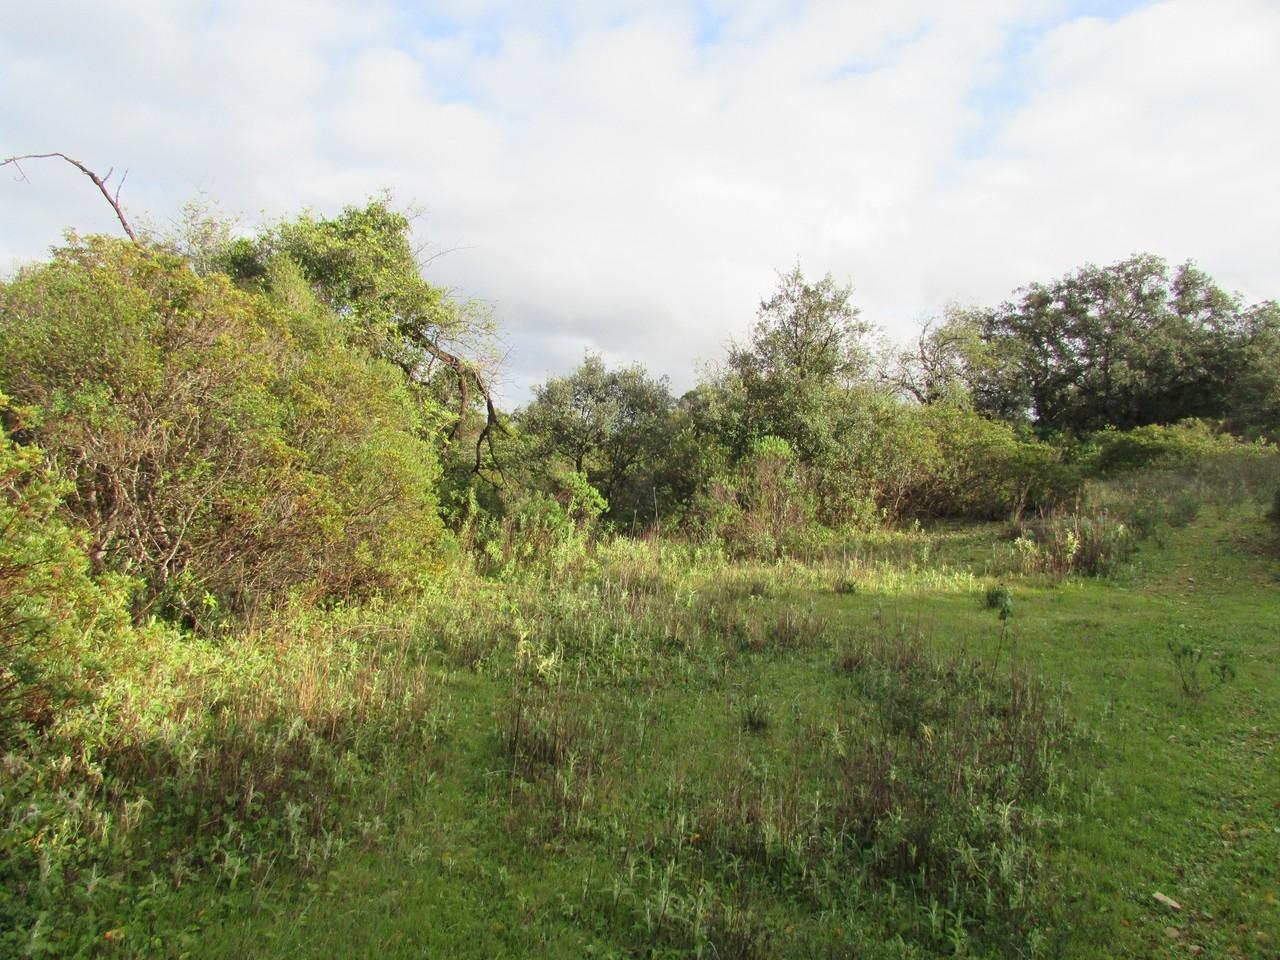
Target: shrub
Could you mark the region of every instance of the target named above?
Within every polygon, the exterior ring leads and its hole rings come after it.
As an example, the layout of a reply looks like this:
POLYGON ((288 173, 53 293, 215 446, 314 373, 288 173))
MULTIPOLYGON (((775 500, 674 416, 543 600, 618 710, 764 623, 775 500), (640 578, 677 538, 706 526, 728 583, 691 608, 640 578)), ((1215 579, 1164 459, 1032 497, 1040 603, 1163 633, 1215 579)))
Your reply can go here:
POLYGON ((1188 419, 1172 425, 1146 425, 1125 432, 1110 428, 1095 435, 1090 442, 1092 467, 1099 475, 1108 476, 1144 469, 1173 469, 1184 468, 1222 454, 1229 454, 1241 447, 1241 442, 1209 420, 1188 419))
POLYGON ((986 608, 999 611, 1002 619, 1007 619, 1013 610, 1012 596, 1008 587, 1004 585, 993 585, 986 590, 984 601, 986 608))
POLYGON ((814 503, 804 484, 795 453, 786 441, 778 437, 767 436, 755 442, 750 453, 738 467, 736 474, 713 481, 701 510, 705 518, 704 524, 735 556, 773 559, 812 551, 824 535, 815 521, 814 503))
POLYGON ((269 270, 270 295, 238 292, 224 275, 198 277, 178 258, 140 246, 99 237, 73 241, 45 264, 29 268, 0 288, 0 386, 29 410, 23 430, 70 481, 64 500, 73 518, 89 532, 89 555, 96 570, 113 570, 139 579, 138 613, 154 609, 198 624, 213 611, 242 612, 299 584, 345 596, 399 588, 428 570, 442 536, 434 490, 438 472, 434 448, 420 438, 432 412, 408 392, 401 372, 349 342, 337 317, 317 304, 305 283, 283 262, 269 270))
POLYGON ((493 573, 510 574, 521 566, 544 573, 561 574, 583 565, 596 540, 599 518, 607 508, 607 503, 582 474, 570 472, 554 480, 556 491, 553 495, 536 490, 526 491, 515 497, 508 507, 505 516, 482 521, 477 533, 484 565, 493 573))
MULTIPOLYGON (((821 490, 836 486, 848 501, 860 496, 869 500, 879 515, 893 519, 937 517, 983 519, 1018 516, 1029 510, 1048 510, 1075 497, 1081 483, 1077 468, 1063 462, 1062 451, 1052 445, 1019 438, 1008 424, 984 418, 960 398, 919 406, 908 405, 891 396, 864 392, 851 394, 845 399, 843 443, 830 464, 824 464, 821 490)), ((819 512, 828 523, 829 508, 819 512)))
MULTIPOLYGON (((128 631, 123 583, 92 580, 83 537, 68 528, 58 515, 63 489, 44 464, 39 447, 15 445, 6 431, 0 438, 0 748, 29 732, 47 729, 68 707, 89 697, 95 662, 105 646, 128 631)), ((0 413, 14 413, 0 393, 0 413)))
POLYGON ((1126 525, 1106 515, 1092 516, 1072 515, 1044 518, 1018 526, 1013 544, 1012 564, 1016 573, 1047 573, 1061 576, 1072 573, 1103 577, 1115 574, 1131 559, 1136 548, 1135 536, 1126 525))

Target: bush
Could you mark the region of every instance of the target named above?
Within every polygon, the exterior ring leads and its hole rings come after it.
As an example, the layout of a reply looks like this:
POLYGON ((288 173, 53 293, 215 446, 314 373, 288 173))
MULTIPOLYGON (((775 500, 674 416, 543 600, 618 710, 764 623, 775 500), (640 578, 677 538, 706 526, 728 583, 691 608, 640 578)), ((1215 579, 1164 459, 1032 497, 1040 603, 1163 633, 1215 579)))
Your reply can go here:
MULTIPOLYGON (((95 662, 103 648, 128 629, 123 584, 115 580, 98 583, 91 578, 83 537, 70 530, 58 515, 63 488, 48 471, 39 448, 16 446, 6 432, 0 438, 0 701, 0 747, 51 726, 68 707, 89 697, 95 662)), ((0 393, 0 412, 14 413, 0 393)))
POLYGON ((599 520, 608 504, 582 473, 570 472, 554 480, 557 492, 526 491, 513 498, 503 518, 490 517, 480 521, 475 537, 481 545, 481 564, 492 574, 509 575, 522 567, 542 573, 563 574, 586 563, 599 531, 599 520))
POLYGON ((816 523, 813 499, 805 486, 795 453, 785 439, 767 435, 755 443, 749 456, 740 463, 735 475, 714 480, 702 506, 703 527, 724 543, 733 556, 767 559, 812 552, 824 538, 823 529, 816 523))
POLYGON ((1013 608, 1012 593, 1006 585, 992 585, 986 590, 984 598, 985 608, 998 611, 1002 620, 1007 619, 1012 613, 1013 608))
POLYGON ((1137 545, 1134 535, 1126 525, 1106 515, 1096 516, 1069 515, 1042 519, 1018 526, 1013 544, 1013 569, 1020 573, 1047 573, 1060 576, 1072 573, 1103 577, 1113 575, 1132 558, 1137 545))
POLYGON ((1122 432, 1111 428, 1094 435, 1089 445, 1089 457, 1093 470, 1102 477, 1144 469, 1180 469, 1202 462, 1216 455, 1229 454, 1245 445, 1211 421, 1191 419, 1171 425, 1149 425, 1122 432))
POLYGON ((879 515, 891 519, 932 518, 996 519, 1035 510, 1048 510, 1075 497, 1081 484, 1078 470, 1064 462, 1059 448, 1018 437, 1008 424, 985 419, 960 399, 919 406, 906 405, 895 398, 869 392, 847 396, 843 445, 831 463, 823 466, 822 490, 826 492, 820 514, 826 521, 832 510, 824 506, 836 499, 828 488, 838 488, 845 502, 868 498, 879 515))
POLYGON ((348 342, 338 317, 318 305, 295 271, 283 262, 269 270, 270 295, 245 294, 220 275, 198 277, 179 258, 108 238, 74 239, 48 263, 25 270, 0 289, 0 386, 28 410, 22 430, 70 480, 64 500, 75 522, 87 529, 93 567, 134 576, 141 585, 137 613, 156 610, 198 625, 217 613, 251 611, 261 600, 306 583, 321 593, 348 595, 396 589, 427 571, 443 536, 435 500, 436 454, 421 438, 432 412, 409 393, 399 370, 348 342))

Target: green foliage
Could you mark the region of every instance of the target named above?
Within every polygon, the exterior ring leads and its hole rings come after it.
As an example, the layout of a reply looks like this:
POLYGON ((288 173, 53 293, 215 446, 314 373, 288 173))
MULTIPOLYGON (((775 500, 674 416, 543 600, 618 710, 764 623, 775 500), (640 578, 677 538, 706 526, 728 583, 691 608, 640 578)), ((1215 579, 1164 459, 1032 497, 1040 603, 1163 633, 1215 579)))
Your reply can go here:
POLYGON ((535 391, 535 399, 520 413, 519 426, 532 447, 532 454, 548 472, 559 462, 589 479, 609 506, 608 517, 620 525, 638 519, 647 522, 659 518, 655 511, 671 509, 664 490, 663 504, 659 505, 656 473, 668 454, 672 433, 673 400, 665 379, 651 380, 639 365, 608 372, 599 356, 588 355, 578 369, 568 376, 553 378, 535 391))
POLYGON ((1090 576, 1105 577, 1115 575, 1133 558, 1137 545, 1133 532, 1122 522, 1105 514, 1095 515, 1070 514, 1036 519, 1016 525, 1007 560, 1009 570, 1023 574, 1043 573, 1059 576, 1075 573, 1090 576))
POLYGON ((418 372, 432 361, 423 344, 487 333, 491 320, 478 304, 457 302, 422 277, 410 235, 410 218, 392 209, 386 197, 360 207, 350 206, 330 220, 307 213, 269 228, 254 240, 238 240, 227 249, 221 264, 232 277, 250 286, 268 281, 271 266, 284 259, 294 264, 325 306, 343 318, 355 336, 360 337, 407 370, 418 372))
MULTIPOLYGON (((422 278, 404 217, 377 201, 327 220, 306 214, 245 241, 200 216, 168 247, 78 239, 0 289, 0 447, 0 953, 190 953, 212 921, 200 914, 169 936, 189 897, 271 899, 276 876, 320 888, 314 872, 387 835, 398 814, 418 877, 462 876, 520 924, 544 916, 491 828, 501 822, 571 937, 571 952, 739 956, 866 954, 1051 955, 1066 934, 1051 832, 1076 792, 1064 766, 1076 735, 1059 702, 1019 668, 1026 638, 1064 675, 1077 666, 1081 639, 1094 655, 1127 626, 1091 620, 1124 586, 1078 583, 1045 597, 1052 577, 1113 574, 1131 560, 1139 540, 1227 518, 1240 502, 1274 495, 1280 463, 1272 446, 1237 442, 1206 420, 1156 426, 1166 416, 1226 416, 1232 430, 1263 438, 1276 432, 1274 304, 1244 310, 1197 270, 1139 257, 1105 270, 1089 267, 993 312, 953 311, 902 365, 892 391, 870 384, 866 333, 845 287, 787 272, 721 374, 678 401, 638 365, 610 372, 596 356, 538 390, 505 449, 474 457, 462 442, 493 423, 479 372, 441 344, 485 344, 490 319, 422 278), (1014 607, 1010 586, 987 587, 984 602, 1003 622, 993 665, 962 652, 992 621, 964 599, 1002 575, 1019 576, 1019 652, 1006 678, 1000 660, 1014 607), (888 596, 945 618, 949 630, 930 641, 871 612, 888 596), (1012 517, 1015 536, 992 546, 990 528, 935 530, 918 519, 1012 517), (478 749, 434 750, 446 733, 494 729, 499 735, 478 749), (438 515, 441 498, 475 567, 460 562, 438 515), (466 724, 452 724, 447 688, 460 689, 466 724), (1031 410, 1052 442, 1015 425, 1031 410), (671 517, 683 521, 680 540, 657 535, 671 517), (644 522, 646 540, 616 535, 644 522)), ((1234 677, 1233 666, 1185 643, 1168 643, 1182 690, 1193 699, 1234 677)), ((1147 637, 1169 610, 1162 606, 1134 628, 1147 637)), ((1084 687, 1119 670, 1076 672, 1084 687)), ((1115 663, 1134 670, 1131 635, 1115 663)), ((1114 727, 1144 737, 1131 714, 1114 727)))
POLYGON ((61 250, 50 263, 27 270, 0 289, 0 384, 30 411, 25 429, 71 482, 65 505, 89 535, 94 569, 118 571, 140 580, 139 610, 168 612, 196 623, 209 619, 211 595, 220 610, 242 612, 296 585, 311 584, 324 593, 350 594, 398 587, 427 571, 442 534, 436 511, 437 461, 432 447, 419 438, 432 413, 407 392, 400 372, 348 342, 335 316, 318 305, 287 265, 272 265, 266 274, 270 295, 239 293, 222 275, 197 276, 177 258, 121 242, 92 237, 61 250))
POLYGON ((1141 469, 1182 469, 1214 457, 1248 450, 1249 446, 1208 420, 1187 420, 1176 424, 1167 425, 1151 424, 1123 432, 1110 428, 1094 435, 1089 443, 1093 469, 1104 476, 1141 469))
POLYGON ((726 388, 740 394, 733 443, 738 453, 745 453, 752 438, 770 434, 786 440, 804 464, 821 460, 830 453, 836 442, 832 427, 839 389, 861 378, 869 368, 868 355, 863 339, 869 331, 850 302, 851 287, 837 285, 829 274, 814 284, 805 279, 798 265, 780 276, 777 290, 760 305, 749 345, 736 345, 730 349, 726 388))
POLYGON ((998 611, 1001 621, 1006 620, 1012 615, 1013 609, 1012 593, 1006 585, 1001 584, 988 587, 984 598, 985 608, 998 611))
POLYGON ((822 534, 814 522, 814 506, 802 482, 796 456, 788 442, 780 437, 766 436, 754 442, 750 455, 741 462, 735 474, 714 481, 700 511, 703 530, 722 541, 734 556, 777 557, 810 549, 820 541, 822 534))
POLYGON ((907 405, 881 392, 849 394, 842 412, 841 449, 826 466, 818 482, 821 499, 820 516, 834 525, 866 525, 866 510, 858 502, 874 504, 872 514, 894 519, 945 517, 988 519, 1018 515, 1028 510, 1047 509, 1072 498, 1080 485, 1079 473, 1063 461, 1059 449, 1018 437, 1009 426, 981 417, 961 398, 920 406, 907 405))
POLYGON ((1280 303, 1268 301, 1249 308, 1243 316, 1236 358, 1237 364, 1232 376, 1229 393, 1228 420, 1233 430, 1249 438, 1262 437, 1275 441, 1280 440, 1280 303))
POLYGON ((322 306, 339 319, 350 344, 396 365, 431 412, 423 432, 446 431, 445 454, 455 492, 477 473, 498 469, 493 430, 504 430, 489 388, 490 368, 495 365, 492 313, 482 302, 458 300, 423 277, 408 217, 393 209, 385 196, 361 207, 349 206, 334 218, 320 218, 308 213, 266 229, 254 240, 241 240, 228 247, 221 261, 228 273, 245 289, 260 290, 271 287, 273 272, 285 268, 296 271, 322 306))
POLYGON ((505 516, 484 518, 475 532, 483 568, 506 579, 526 570, 555 575, 568 573, 585 565, 598 532, 598 521, 608 508, 607 502, 583 474, 571 471, 555 477, 555 492, 526 491, 507 505, 505 516))
MULTIPOLYGON (((101 649, 128 633, 124 583, 111 579, 92 580, 83 537, 69 529, 58 514, 64 488, 48 470, 38 447, 14 445, 6 430, 0 441, 0 747, 10 747, 30 734, 44 730, 91 695, 101 649)), ((21 420, 0 393, 0 416, 21 420)))
POLYGON ((320 612, 302 603, 283 611, 257 632, 209 642, 158 626, 91 635, 100 667, 92 681, 92 694, 6 755, 6 782, 0 794, 0 952, 9 957, 89 950, 126 935, 136 948, 168 946, 177 930, 152 943, 149 932, 192 883, 225 893, 276 870, 314 871, 360 840, 375 837, 384 827, 370 798, 377 786, 385 802, 391 798, 379 771, 426 755, 447 725, 447 708, 403 625, 377 606, 320 612), (363 819, 345 813, 355 797, 364 798, 363 819))
POLYGON ((802 725, 784 733, 779 722, 769 724, 775 738, 784 741, 775 767, 764 767, 754 751, 726 768, 721 783, 686 830, 697 837, 703 863, 726 871, 747 887, 766 882, 769 890, 794 890, 820 904, 861 893, 874 901, 881 917, 922 946, 942 948, 948 931, 927 921, 925 906, 950 910, 957 928, 952 932, 977 950, 1025 949, 1040 937, 1047 906, 1037 879, 1045 868, 1034 848, 1048 800, 1061 787, 1064 772, 1056 758, 1073 736, 1061 706, 1019 673, 996 681, 976 662, 932 656, 909 632, 845 640, 839 662, 842 679, 830 717, 819 726, 802 725), (874 891, 893 891, 881 900, 874 891))
POLYGON ((1151 255, 1138 255, 1103 269, 1090 264, 1051 284, 1034 283, 1021 292, 1021 299, 981 313, 981 336, 986 348, 977 356, 973 373, 975 400, 982 411, 1020 422, 1029 411, 1041 429, 1083 432, 1111 426, 1121 429, 1198 417, 1221 417, 1245 401, 1231 397, 1240 370, 1248 311, 1190 262, 1171 272, 1165 262, 1151 255))

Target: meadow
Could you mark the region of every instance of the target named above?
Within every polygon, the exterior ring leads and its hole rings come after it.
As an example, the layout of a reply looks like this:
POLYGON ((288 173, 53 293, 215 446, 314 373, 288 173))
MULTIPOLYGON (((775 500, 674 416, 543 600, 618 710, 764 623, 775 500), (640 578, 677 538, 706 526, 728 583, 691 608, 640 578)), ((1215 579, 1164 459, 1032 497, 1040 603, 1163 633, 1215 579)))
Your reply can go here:
POLYGON ((1089 522, 954 524, 875 531, 799 560, 735 562, 718 549, 656 538, 575 542, 499 579, 478 568, 407 604, 281 609, 245 633, 199 643, 161 631, 110 670, 113 688, 77 721, 113 731, 94 754, 3 762, 28 797, 6 793, 6 852, 31 860, 25 896, 42 905, 41 919, 6 941, 24 955, 293 957, 308 956, 810 957, 1272 955, 1279 949, 1280 779, 1274 749, 1280 730, 1280 674, 1275 670, 1278 576, 1269 468, 1232 463, 1141 474, 1091 488, 1089 522))
POLYGON ((784 271, 744 340, 680 398, 638 364, 611 369, 594 354, 507 416, 494 402, 493 314, 424 280, 406 216, 375 200, 327 220, 306 212, 247 236, 196 212, 174 236, 76 237, 0 286, 0 957, 1082 957, 1276 954, 1280 683, 1275 667, 1280 561, 1280 303, 1245 304, 1196 268, 1145 255, 1024 289, 1016 302, 953 313, 897 358, 879 350, 846 285, 784 271))

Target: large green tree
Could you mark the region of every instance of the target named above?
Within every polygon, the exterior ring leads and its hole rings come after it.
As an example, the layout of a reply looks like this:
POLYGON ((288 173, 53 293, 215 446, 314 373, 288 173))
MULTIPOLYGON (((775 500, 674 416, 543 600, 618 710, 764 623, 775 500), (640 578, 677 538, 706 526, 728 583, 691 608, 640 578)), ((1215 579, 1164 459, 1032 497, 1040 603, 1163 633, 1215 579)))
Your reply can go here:
POLYGON ((754 437, 770 435, 787 440, 802 462, 816 462, 827 456, 838 442, 836 428, 840 393, 866 376, 871 362, 866 340, 870 327, 860 320, 858 309, 851 303, 852 287, 835 283, 830 274, 815 282, 807 281, 798 265, 779 275, 777 289, 760 304, 749 342, 731 346, 723 388, 741 393, 740 417, 745 421, 734 444, 739 454, 745 453, 754 437))
POLYGON ((651 378, 639 363, 609 371, 600 356, 588 353, 579 367, 567 376, 552 378, 535 390, 534 400, 520 413, 519 422, 537 458, 546 465, 559 460, 575 472, 585 474, 609 504, 610 519, 652 518, 657 493, 652 476, 664 461, 672 436, 674 402, 666 378, 651 378))
POLYGON ((286 259, 297 267, 321 302, 347 322, 354 337, 378 354, 400 366, 412 383, 428 388, 455 413, 443 426, 449 443, 471 434, 476 472, 485 467, 485 447, 491 455, 493 434, 504 430, 490 387, 493 328, 491 313, 476 301, 461 301, 423 277, 408 218, 383 199, 345 208, 337 217, 327 218, 307 214, 279 223, 252 240, 241 240, 229 245, 218 264, 243 284, 255 289, 269 284, 271 263, 286 259), (472 413, 480 414, 478 426, 472 413))
POLYGON ((1221 417, 1227 413, 1230 382, 1237 367, 1242 304, 1190 262, 1171 270, 1162 259, 1144 253, 1106 267, 1088 265, 1056 281, 1029 285, 1016 300, 978 314, 983 351, 973 355, 977 367, 970 370, 976 403, 983 412, 1013 420, 1031 418, 1040 428, 1088 431, 1111 425, 1124 429, 1149 423, 1167 423, 1190 417, 1221 417))
POLYGON ((1236 369, 1229 388, 1229 419, 1233 429, 1245 435, 1280 439, 1280 305, 1273 300, 1253 306, 1244 313, 1239 339, 1236 369))

